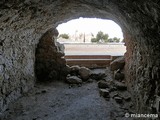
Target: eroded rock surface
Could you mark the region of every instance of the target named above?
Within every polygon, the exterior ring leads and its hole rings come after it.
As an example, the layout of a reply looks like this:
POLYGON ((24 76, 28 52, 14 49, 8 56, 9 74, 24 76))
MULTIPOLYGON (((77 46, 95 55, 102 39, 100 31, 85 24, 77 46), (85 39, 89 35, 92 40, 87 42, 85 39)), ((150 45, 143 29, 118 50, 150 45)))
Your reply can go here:
POLYGON ((67 71, 63 71, 66 67, 66 62, 64 58, 64 49, 59 49, 61 48, 60 44, 57 44, 56 39, 56 38, 58 35, 58 31, 55 29, 51 29, 45 33, 40 40, 36 50, 36 62, 35 67, 37 79, 39 81, 43 81, 43 82, 47 81, 56 80, 61 80, 65 78, 67 74, 67 71))
POLYGON ((124 57, 120 57, 116 59, 110 63, 110 67, 111 71, 114 71, 120 69, 121 71, 124 67, 125 63, 125 58, 124 57))

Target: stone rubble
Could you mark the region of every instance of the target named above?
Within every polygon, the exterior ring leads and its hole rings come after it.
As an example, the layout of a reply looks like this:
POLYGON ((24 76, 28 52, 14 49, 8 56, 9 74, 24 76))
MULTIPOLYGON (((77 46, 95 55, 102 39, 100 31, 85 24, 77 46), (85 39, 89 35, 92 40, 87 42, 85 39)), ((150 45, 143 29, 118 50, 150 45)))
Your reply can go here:
POLYGON ((107 98, 109 97, 109 91, 106 89, 99 89, 100 96, 104 96, 102 97, 107 98))
MULTIPOLYGON (((90 69, 85 67, 81 67, 77 65, 76 66, 72 66, 68 69, 70 69, 70 71, 68 75, 69 76, 76 76, 80 78, 81 79, 83 80, 81 81, 86 81, 90 78, 91 70, 90 69)), ((74 84, 73 82, 72 84, 74 84)), ((67 79, 68 79, 68 78, 67 77, 67 79)), ((70 83, 71 83, 71 82, 70 81, 70 83)))
POLYGON ((124 80, 125 76, 124 77, 124 73, 121 72, 119 68, 118 71, 117 69, 114 73, 114 79, 117 80, 121 81, 124 80))
POLYGON ((74 76, 69 76, 66 78, 66 82, 70 84, 81 84, 82 83, 82 79, 78 78, 80 77, 74 76))
POLYGON ((79 72, 80 77, 84 80, 85 80, 85 81, 89 79, 91 72, 91 70, 85 67, 80 67, 79 72))
POLYGON ((125 63, 125 59, 124 56, 122 57, 120 57, 116 59, 110 63, 110 67, 111 71, 114 71, 120 69, 120 70, 124 68, 125 63))
POLYGON ((81 66, 75 65, 77 66, 71 66, 70 69, 70 75, 78 75, 80 67, 81 66))
POLYGON ((115 101, 115 103, 113 102, 114 105, 118 104, 121 109, 122 109, 121 113, 117 114, 117 117, 123 116, 126 110, 129 112, 133 111, 134 108, 133 105, 131 98, 131 94, 127 91, 127 87, 123 81, 120 82, 120 81, 114 79, 112 80, 107 80, 107 78, 102 80, 101 80, 97 82, 97 85, 99 89, 99 92, 100 96, 104 97, 106 100, 107 101, 115 101))
MULTIPOLYGON (((121 112, 124 110, 131 111, 133 106, 131 99, 131 95, 127 90, 127 86, 123 82, 125 81, 116 80, 112 78, 110 78, 114 80, 108 80, 109 76, 107 77, 106 78, 107 74, 106 73, 98 71, 95 72, 95 70, 89 70, 88 68, 77 66, 72 66, 70 67, 71 71, 66 80, 67 80, 66 82, 70 84, 69 88, 76 86, 73 84, 82 85, 82 83, 98 82, 97 83, 97 85, 99 89, 99 93, 101 97, 104 97, 106 101, 115 101, 115 106, 116 104, 120 105, 120 108, 124 109, 121 112), (85 69, 84 72, 85 73, 89 75, 88 73, 90 73, 90 76, 87 77, 88 81, 83 81, 85 80, 81 78, 83 77, 79 74, 79 71, 82 69, 80 68, 85 69), (103 75, 102 79, 98 80, 99 79, 93 79, 94 77, 92 76, 93 74, 97 76, 100 75, 100 77, 103 73, 103 75), (88 72, 89 71, 91 72, 88 72)), ((118 116, 122 116, 122 112, 121 114, 116 115, 118 116)), ((97 78, 96 76, 95 78, 97 78)))
POLYGON ((103 89, 108 88, 109 88, 109 83, 103 80, 102 80, 98 82, 98 87, 103 89))
POLYGON ((90 78, 91 78, 98 81, 99 80, 101 80, 106 77, 106 74, 105 73, 93 72, 95 73, 91 73, 90 78))
POLYGON ((119 90, 127 90, 127 86, 123 83, 118 81, 114 81, 114 86, 119 90))

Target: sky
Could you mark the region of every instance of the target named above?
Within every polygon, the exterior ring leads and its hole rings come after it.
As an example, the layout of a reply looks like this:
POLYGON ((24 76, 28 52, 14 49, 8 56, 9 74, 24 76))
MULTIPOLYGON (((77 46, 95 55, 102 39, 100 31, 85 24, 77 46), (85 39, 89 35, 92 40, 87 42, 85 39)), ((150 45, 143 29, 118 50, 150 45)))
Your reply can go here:
POLYGON ((108 34, 109 36, 109 38, 117 37, 123 39, 123 34, 121 29, 118 24, 117 24, 114 22, 110 20, 105 20, 94 18, 81 18, 77 19, 74 19, 65 23, 58 25, 57 29, 59 32, 59 34, 61 34, 65 33, 70 35, 74 35, 76 31, 78 33, 83 33, 87 34, 91 33, 95 35, 99 32, 97 31, 101 31, 108 34))

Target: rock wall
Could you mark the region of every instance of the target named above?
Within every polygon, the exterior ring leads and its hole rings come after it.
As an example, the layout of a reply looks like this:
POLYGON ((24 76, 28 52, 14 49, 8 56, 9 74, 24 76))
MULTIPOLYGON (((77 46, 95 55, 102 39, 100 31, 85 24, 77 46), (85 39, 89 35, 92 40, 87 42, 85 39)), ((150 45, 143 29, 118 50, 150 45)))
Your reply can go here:
POLYGON ((65 73, 65 70, 67 70, 66 64, 66 61, 64 57, 64 46, 57 42, 56 41, 56 37, 58 36, 58 32, 57 30, 52 28, 45 33, 40 40, 36 49, 36 56, 35 69, 37 80, 38 81, 44 82, 58 80, 63 80, 65 79, 67 75, 67 71, 65 73))
POLYGON ((148 44, 146 45, 145 41, 138 44, 134 42, 129 42, 128 44, 132 47, 128 48, 128 53, 126 53, 126 60, 128 63, 126 66, 126 70, 127 80, 130 91, 132 91, 132 94, 136 104, 136 107, 137 111, 144 112, 144 110, 153 111, 151 110, 158 111, 159 111, 159 105, 155 106, 157 100, 160 101, 159 96, 159 85, 160 71, 159 67, 160 63, 160 59, 158 53, 159 49, 160 51, 159 44, 158 46, 155 42, 155 45, 148 44))
POLYGON ((160 51, 160 43, 159 39, 160 33, 158 32, 160 29, 159 23, 160 21, 159 16, 160 18, 159 10, 160 10, 158 5, 156 2, 146 1, 138 4, 134 4, 133 3, 132 8, 134 10, 129 12, 129 7, 128 10, 128 17, 126 17, 127 21, 131 21, 132 29, 129 30, 131 31, 124 31, 124 35, 125 41, 127 48, 127 52, 125 56, 126 58, 126 74, 127 78, 126 78, 129 90, 131 91, 133 96, 132 96, 135 101, 135 106, 136 110, 140 113, 150 113, 154 112, 155 113, 159 112, 159 104, 156 104, 160 101, 159 96, 159 88, 160 68, 159 70, 160 62, 160 55, 158 51, 160 51))
POLYGON ((35 82, 35 75, 34 71, 35 61, 35 52, 38 43, 43 34, 48 30, 53 27, 55 27, 59 24, 75 18, 82 17, 95 17, 105 19, 111 19, 118 23, 121 27, 124 33, 127 48, 126 59, 126 75, 128 87, 132 93, 135 100, 135 104, 137 111, 142 112, 149 112, 153 110, 157 112, 158 108, 154 108, 154 103, 158 103, 159 89, 159 80, 160 72, 159 68, 160 64, 160 57, 159 53, 160 49, 160 40, 159 42, 160 32, 159 34, 160 28, 159 24, 160 22, 160 11, 159 0, 150 1, 152 0, 139 1, 133 0, 134 1, 124 0, 45 0, 18 0, 14 1, 10 0, 2 0, 0 3, 0 90, 0 111, 4 111, 9 103, 13 101, 33 87, 35 82))
POLYGON ((38 32, 36 32, 35 24, 30 21, 30 17, 31 13, 26 13, 21 11, 25 10, 20 10, 20 8, 14 8, 13 10, 13 3, 6 2, 4 3, 1 1, 4 4, 0 4, 0 113, 5 110, 10 102, 12 102, 18 98, 24 93, 26 92, 34 86, 35 82, 34 64, 35 62, 35 51, 36 45, 38 42, 38 38, 42 35, 38 32))

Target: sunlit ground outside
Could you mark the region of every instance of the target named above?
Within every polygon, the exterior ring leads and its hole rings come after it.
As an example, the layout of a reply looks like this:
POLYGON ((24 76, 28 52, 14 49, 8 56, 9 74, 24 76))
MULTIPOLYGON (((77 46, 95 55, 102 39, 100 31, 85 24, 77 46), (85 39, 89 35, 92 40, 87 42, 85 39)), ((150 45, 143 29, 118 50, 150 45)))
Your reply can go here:
POLYGON ((67 22, 67 23, 60 24, 57 28, 59 32, 58 41, 59 42, 65 45, 65 54, 68 55, 124 55, 125 51, 126 53, 126 48, 124 45, 123 38, 123 34, 121 29, 119 25, 114 22, 110 20, 105 20, 94 18, 81 18, 73 20, 67 22))
POLYGON ((119 44, 101 44, 103 45, 97 44, 64 44, 65 46, 65 55, 106 55, 119 56, 123 56, 126 51, 126 48, 123 43, 119 44))

